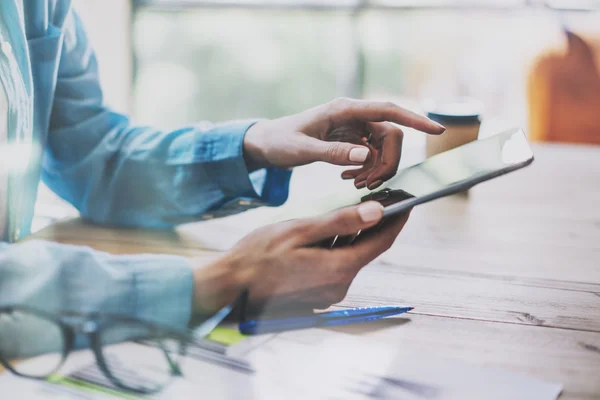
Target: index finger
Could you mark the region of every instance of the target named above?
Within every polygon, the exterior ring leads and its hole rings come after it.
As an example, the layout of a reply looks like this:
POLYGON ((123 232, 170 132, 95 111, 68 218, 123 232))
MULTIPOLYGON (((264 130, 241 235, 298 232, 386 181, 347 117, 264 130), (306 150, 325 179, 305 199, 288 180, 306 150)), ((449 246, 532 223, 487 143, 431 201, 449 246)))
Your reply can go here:
POLYGON ((329 118, 333 121, 336 126, 352 121, 375 122, 390 122, 415 129, 426 133, 438 135, 443 133, 447 128, 428 118, 401 107, 391 102, 381 102, 343 98, 335 100, 330 105, 329 118))

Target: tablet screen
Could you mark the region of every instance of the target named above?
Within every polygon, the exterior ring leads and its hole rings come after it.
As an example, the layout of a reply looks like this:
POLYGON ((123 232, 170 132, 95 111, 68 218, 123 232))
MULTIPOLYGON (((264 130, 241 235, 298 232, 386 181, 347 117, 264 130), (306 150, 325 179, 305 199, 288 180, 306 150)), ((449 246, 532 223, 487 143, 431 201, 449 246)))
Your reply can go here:
POLYGON ((517 129, 490 137, 482 140, 478 140, 434 156, 419 164, 401 170, 391 179, 383 184, 383 190, 400 190, 416 197, 426 196, 444 189, 449 186, 504 170, 508 167, 521 164, 531 159, 533 154, 522 130, 517 129))

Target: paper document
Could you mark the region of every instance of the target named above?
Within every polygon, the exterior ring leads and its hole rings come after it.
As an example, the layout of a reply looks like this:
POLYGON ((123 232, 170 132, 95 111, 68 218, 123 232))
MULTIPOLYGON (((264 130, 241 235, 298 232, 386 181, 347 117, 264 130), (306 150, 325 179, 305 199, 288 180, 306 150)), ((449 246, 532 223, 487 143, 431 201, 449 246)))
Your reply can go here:
MULTIPOLYGON (((508 372, 472 366, 464 363, 401 349, 395 349, 367 339, 323 329, 308 329, 277 334, 251 337, 225 348, 225 352, 201 348, 192 348, 182 364, 184 377, 175 378, 158 394, 143 398, 159 399, 368 399, 413 399, 430 400, 500 399, 555 400, 562 390, 561 385, 533 379, 508 372)), ((29 380, 6 374, 0 376, 2 394, 14 394, 6 398, 77 400, 93 400, 136 399, 140 397, 117 391, 97 368, 91 351, 81 351, 71 355, 60 376, 45 382, 29 380)), ((130 374, 145 368, 151 369, 153 364, 143 365, 147 360, 143 346, 133 343, 111 346, 111 354, 116 354, 125 366, 135 365, 130 374)), ((40 359, 34 359, 27 362, 36 363, 40 359)))
POLYGON ((272 335, 252 337, 230 348, 228 353, 234 356, 246 358, 256 371, 254 380, 278 379, 286 387, 304 391, 312 396, 331 399, 423 399, 446 400, 470 399, 555 400, 562 391, 562 385, 543 381, 500 370, 479 367, 460 362, 409 350, 409 346, 395 349, 370 340, 325 329, 309 329, 272 335))

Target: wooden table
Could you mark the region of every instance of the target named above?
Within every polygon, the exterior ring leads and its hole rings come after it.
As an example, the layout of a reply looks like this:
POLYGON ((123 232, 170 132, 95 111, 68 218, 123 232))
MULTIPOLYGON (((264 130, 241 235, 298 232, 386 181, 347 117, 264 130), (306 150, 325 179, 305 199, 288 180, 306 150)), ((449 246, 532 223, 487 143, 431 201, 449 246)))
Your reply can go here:
MULTIPOLYGON (((497 367, 565 384, 565 391, 561 399, 600 399, 600 147, 545 145, 535 147, 536 162, 529 168, 474 188, 468 198, 457 197, 444 199, 416 208, 407 226, 392 249, 361 272, 355 281, 342 307, 395 303, 414 305, 415 309, 410 315, 377 323, 344 327, 345 331, 483 365, 497 367)), ((52 226, 36 234, 34 238, 86 245, 113 253, 165 252, 193 256, 215 256, 214 251, 205 251, 207 224, 198 224, 182 228, 177 232, 120 231, 87 226, 76 219, 52 226)), ((304 187, 309 182, 314 195, 320 187, 331 186, 338 171, 315 173, 326 167, 317 165, 298 171, 292 189, 292 199, 306 199, 304 187)), ((234 232, 241 236, 240 225, 249 228, 267 211, 258 211, 213 222, 208 237, 222 231, 224 237, 234 232)))

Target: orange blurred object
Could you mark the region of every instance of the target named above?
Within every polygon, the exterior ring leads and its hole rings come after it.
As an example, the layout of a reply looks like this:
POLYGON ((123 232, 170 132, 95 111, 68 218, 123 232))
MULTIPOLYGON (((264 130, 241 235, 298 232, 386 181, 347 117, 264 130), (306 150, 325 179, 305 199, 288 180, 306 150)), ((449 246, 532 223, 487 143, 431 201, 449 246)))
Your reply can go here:
POLYGON ((600 55, 600 45, 594 44, 567 30, 567 52, 552 52, 540 56, 534 65, 529 76, 527 92, 529 108, 529 132, 531 140, 554 142, 600 144, 600 69, 597 60, 600 55))

